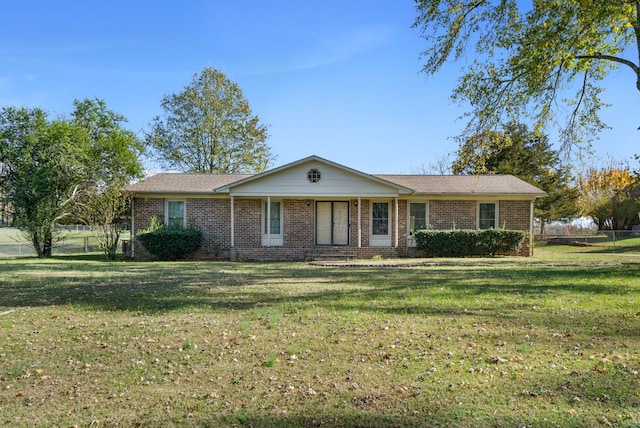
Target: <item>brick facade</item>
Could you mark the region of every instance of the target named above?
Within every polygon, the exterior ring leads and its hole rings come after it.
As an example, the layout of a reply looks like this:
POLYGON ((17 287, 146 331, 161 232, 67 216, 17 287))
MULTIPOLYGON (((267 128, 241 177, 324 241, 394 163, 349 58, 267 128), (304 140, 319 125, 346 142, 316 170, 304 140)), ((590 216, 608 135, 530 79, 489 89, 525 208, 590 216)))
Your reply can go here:
MULTIPOLYGON (((407 246, 407 217, 408 201, 398 200, 398 248, 393 247, 395 235, 395 212, 394 201, 390 199, 390 226, 392 247, 369 247, 370 223, 370 200, 362 199, 360 203, 361 247, 358 249, 358 199, 349 199, 349 246, 315 246, 315 201, 306 199, 282 199, 282 226, 283 246, 262 247, 262 212, 264 200, 234 198, 234 247, 231 246, 231 200, 227 198, 186 198, 187 223, 203 233, 203 245, 192 257, 200 259, 255 260, 303 260, 313 255, 332 253, 351 258, 392 257, 415 257, 423 255, 417 250, 407 246)), ((477 200, 431 200, 428 204, 430 226, 435 229, 475 229, 477 225, 477 200)), ((530 214, 530 201, 498 201, 498 227, 529 232, 530 214)), ((151 217, 155 217, 164 222, 165 198, 135 198, 134 221, 136 233, 149 227, 151 217)), ((139 259, 150 259, 150 256, 138 242, 135 242, 135 256, 139 259)), ((519 254, 525 256, 529 255, 529 242, 527 239, 519 254)))
POLYGON ((429 202, 429 222, 431 227, 436 230, 459 229, 477 229, 477 202, 466 200, 433 200, 429 202))

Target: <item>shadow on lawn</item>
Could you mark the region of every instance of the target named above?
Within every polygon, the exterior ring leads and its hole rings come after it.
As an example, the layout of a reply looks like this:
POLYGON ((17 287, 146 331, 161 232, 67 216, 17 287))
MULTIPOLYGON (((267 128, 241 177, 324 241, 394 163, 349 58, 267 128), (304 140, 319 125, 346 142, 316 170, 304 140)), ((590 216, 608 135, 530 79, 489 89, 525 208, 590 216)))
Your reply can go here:
POLYGON ((380 312, 415 313, 460 313, 464 310, 498 313, 502 310, 513 310, 513 300, 500 298, 506 295, 546 298, 554 294, 579 293, 585 296, 623 295, 637 291, 636 279, 640 276, 640 266, 556 267, 500 267, 394 268, 359 267, 355 268, 321 268, 298 264, 251 264, 202 262, 158 263, 116 263, 88 261, 84 262, 75 259, 68 262, 34 261, 27 264, 18 261, 3 264, 0 276, 0 307, 64 305, 77 305, 100 310, 124 310, 151 313, 197 307, 219 310, 243 310, 262 305, 278 305, 317 304, 332 307, 344 305, 346 309, 380 312), (412 306, 411 298, 436 302, 432 305, 412 306), (475 300, 471 307, 462 308, 457 301, 475 300), (388 305, 369 304, 376 299, 384 299, 388 305), (444 299, 448 305, 437 304, 444 299))
POLYGON ((460 296, 479 296, 506 293, 528 296, 539 296, 562 292, 613 295, 629 293, 635 287, 623 284, 640 276, 640 266, 632 265, 624 268, 607 266, 582 268, 570 267, 541 268, 537 267, 508 268, 496 267, 458 267, 434 269, 424 268, 312 268, 302 265, 211 263, 204 262, 174 263, 96 263, 89 260, 79 264, 75 258, 73 263, 33 262, 25 266, 19 262, 3 264, 0 276, 0 306, 41 306, 66 304, 85 305, 99 309, 114 308, 142 311, 170 310, 199 305, 216 308, 244 309, 262 305, 310 301, 327 302, 353 295, 365 300, 380 297, 393 299, 406 297, 410 292, 453 293, 460 296), (285 293, 281 286, 285 283, 298 290, 285 293))

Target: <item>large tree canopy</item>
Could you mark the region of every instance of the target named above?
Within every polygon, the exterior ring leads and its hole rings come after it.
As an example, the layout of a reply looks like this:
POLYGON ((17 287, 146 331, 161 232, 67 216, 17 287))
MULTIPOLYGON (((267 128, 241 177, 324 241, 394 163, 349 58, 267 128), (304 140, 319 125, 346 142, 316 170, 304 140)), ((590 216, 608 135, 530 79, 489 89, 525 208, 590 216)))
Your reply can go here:
POLYGON ((447 61, 474 58, 459 80, 451 98, 458 102, 471 104, 467 126, 460 137, 463 141, 470 136, 499 127, 502 122, 532 120, 539 132, 549 125, 558 125, 564 149, 589 140, 606 126, 597 114, 604 105, 600 96, 605 77, 618 66, 629 67, 636 75, 635 87, 640 90, 639 46, 640 28, 640 0, 535 0, 530 3, 514 0, 415 0, 418 16, 414 24, 428 41, 430 46, 422 53, 426 61, 422 72, 435 75, 447 61), (518 9, 526 3, 532 4, 528 9, 518 9))
MULTIPOLYGON (((65 217, 81 218, 78 213, 80 207, 87 208, 96 200, 95 195, 103 195, 103 199, 111 196, 121 198, 118 194, 121 186, 133 178, 141 177, 142 169, 139 159, 143 146, 133 133, 122 128, 123 117, 107 109, 105 103, 99 100, 74 101, 75 108, 71 119, 60 118, 52 121, 42 109, 5 107, 0 110, 0 194, 12 209, 15 223, 29 239, 40 257, 49 257, 55 241, 55 226, 65 217)), ((103 211, 105 204, 95 207, 95 210, 103 211)))
POLYGON ((8 202, 13 210, 15 224, 21 229, 40 257, 50 257, 55 238, 55 224, 69 213, 74 199, 78 195, 79 185, 85 177, 84 156, 86 141, 84 133, 63 120, 48 121, 45 113, 41 109, 13 108, 4 108, 0 114, 0 158, 6 167, 2 176, 2 188, 8 202))
POLYGON ((264 171, 274 159, 266 142, 268 135, 268 127, 260 123, 258 116, 253 115, 248 101, 244 96, 239 86, 220 71, 205 67, 200 74, 194 75, 192 82, 181 92, 164 96, 161 101, 161 106, 164 112, 164 118, 157 117, 153 120, 151 130, 146 137, 147 142, 157 153, 166 166, 187 172, 208 173, 247 173, 264 171))

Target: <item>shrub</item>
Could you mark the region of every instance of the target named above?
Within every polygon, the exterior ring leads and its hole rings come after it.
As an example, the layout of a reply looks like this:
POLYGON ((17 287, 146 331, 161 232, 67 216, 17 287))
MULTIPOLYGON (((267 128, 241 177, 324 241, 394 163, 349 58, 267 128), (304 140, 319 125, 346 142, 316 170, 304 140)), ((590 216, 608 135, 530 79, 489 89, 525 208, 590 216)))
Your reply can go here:
POLYGON ((446 256, 461 257, 477 255, 488 255, 492 257, 499 254, 518 251, 526 236, 526 232, 520 231, 496 229, 486 229, 484 230, 422 230, 415 232, 416 245, 418 249, 425 251, 428 255, 436 257, 446 256))
POLYGON ((497 254, 502 254, 511 252, 515 252, 519 250, 526 236, 526 232, 515 230, 491 229, 488 229, 479 231, 479 246, 481 254, 493 257, 497 254))
POLYGON ((137 238, 148 252, 160 260, 166 260, 183 258, 200 248, 202 239, 201 231, 191 228, 170 228, 163 225, 159 226, 155 225, 149 229, 138 234, 137 238))

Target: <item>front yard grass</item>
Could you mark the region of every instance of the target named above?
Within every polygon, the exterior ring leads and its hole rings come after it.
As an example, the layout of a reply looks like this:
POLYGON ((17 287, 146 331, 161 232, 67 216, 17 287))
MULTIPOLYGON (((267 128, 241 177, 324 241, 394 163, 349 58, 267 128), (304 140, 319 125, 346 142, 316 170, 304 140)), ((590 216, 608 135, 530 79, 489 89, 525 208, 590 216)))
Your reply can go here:
POLYGON ((640 426, 640 264, 626 253, 619 257, 540 247, 533 259, 514 258, 447 260, 434 266, 395 266, 317 267, 303 263, 105 262, 98 258, 0 259, 0 425, 13 426, 362 426, 506 426, 640 426))

